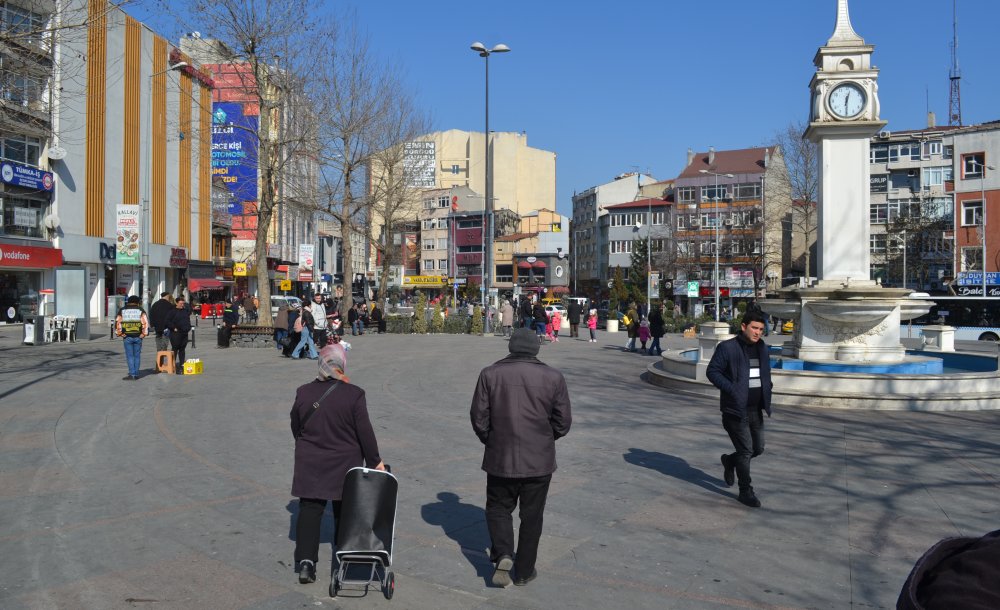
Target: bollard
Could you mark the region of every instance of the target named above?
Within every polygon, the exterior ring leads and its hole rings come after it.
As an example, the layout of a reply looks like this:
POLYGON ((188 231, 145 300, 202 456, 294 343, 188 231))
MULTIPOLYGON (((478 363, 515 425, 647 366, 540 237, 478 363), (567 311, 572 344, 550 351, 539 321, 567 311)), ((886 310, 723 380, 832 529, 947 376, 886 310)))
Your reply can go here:
POLYGON ((195 334, 195 330, 193 327, 190 332, 191 333, 190 342, 191 348, 194 349, 196 348, 195 334))

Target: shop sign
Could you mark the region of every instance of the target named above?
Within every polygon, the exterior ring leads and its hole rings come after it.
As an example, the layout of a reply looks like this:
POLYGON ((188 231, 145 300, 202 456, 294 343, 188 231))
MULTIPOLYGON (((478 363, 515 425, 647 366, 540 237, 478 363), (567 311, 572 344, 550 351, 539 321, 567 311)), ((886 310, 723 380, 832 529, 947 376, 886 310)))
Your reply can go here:
POLYGON ((9 267, 50 268, 62 265, 63 261, 62 251, 58 249, 26 246, 17 246, 5 244, 0 244, 0 266, 9 267))
POLYGON ((188 268, 187 275, 189 279, 217 279, 216 268, 212 266, 198 265, 190 265, 188 268))
POLYGON ((299 264, 299 281, 309 282, 313 281, 314 244, 299 244, 299 254, 298 258, 299 264))
POLYGON ((140 205, 117 204, 116 263, 120 265, 140 265, 140 205))
POLYGON ((114 244, 99 243, 99 259, 103 261, 115 262, 116 258, 116 248, 114 244))
POLYGON ((270 243, 266 245, 266 255, 268 258, 279 259, 281 258, 281 244, 270 244, 270 243))
POLYGON ((877 193, 886 193, 888 190, 888 174, 874 174, 870 176, 870 192, 877 193))
POLYGON ((233 268, 233 275, 237 277, 246 277, 248 274, 248 263, 234 263, 233 268))
POLYGON ((446 278, 443 276, 407 276, 403 278, 403 288, 428 287, 444 287, 446 278))
POLYGON ((699 297, 699 281, 687 281, 687 296, 690 298, 699 297))
POLYGON ((13 225, 23 227, 36 227, 38 224, 38 217, 39 209, 12 206, 13 212, 13 225))
MULTIPOLYGON (((959 272, 957 279, 957 286, 982 286, 983 276, 982 272, 978 271, 967 271, 965 272, 959 272)), ((986 281, 987 285, 1000 285, 1000 273, 996 272, 986 272, 986 281)))
POLYGON ((188 262, 185 248, 171 248, 171 253, 169 261, 169 266, 183 268, 188 266, 188 262))
POLYGON ((51 191, 53 187, 53 173, 29 166, 9 161, 4 161, 0 167, 0 177, 4 183, 31 189, 38 190, 51 191))

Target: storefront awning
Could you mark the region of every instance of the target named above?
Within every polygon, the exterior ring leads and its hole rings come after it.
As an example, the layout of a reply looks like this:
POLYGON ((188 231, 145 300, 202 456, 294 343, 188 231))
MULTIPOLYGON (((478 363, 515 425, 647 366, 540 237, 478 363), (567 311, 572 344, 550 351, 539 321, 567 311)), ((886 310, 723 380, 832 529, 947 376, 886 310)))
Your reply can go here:
POLYGON ((530 269, 532 264, 526 261, 521 261, 517 263, 517 267, 521 269, 530 269))
POLYGON ((539 260, 533 263, 534 268, 543 269, 547 267, 547 264, 543 261, 539 260))
POLYGON ((232 282, 213 279, 189 278, 187 283, 189 292, 195 292, 205 290, 221 289, 228 285, 232 285, 234 283, 232 282))

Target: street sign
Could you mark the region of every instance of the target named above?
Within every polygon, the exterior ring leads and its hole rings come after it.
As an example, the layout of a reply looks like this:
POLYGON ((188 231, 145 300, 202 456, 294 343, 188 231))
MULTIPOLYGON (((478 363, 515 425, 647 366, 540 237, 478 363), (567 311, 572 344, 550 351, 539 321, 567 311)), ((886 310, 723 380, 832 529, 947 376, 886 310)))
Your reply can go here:
POLYGON ((699 296, 699 281, 687 281, 687 296, 690 298, 695 298, 699 296))
POLYGON ((279 284, 279 289, 283 291, 287 291, 292 289, 292 284, 291 280, 281 280, 279 284))

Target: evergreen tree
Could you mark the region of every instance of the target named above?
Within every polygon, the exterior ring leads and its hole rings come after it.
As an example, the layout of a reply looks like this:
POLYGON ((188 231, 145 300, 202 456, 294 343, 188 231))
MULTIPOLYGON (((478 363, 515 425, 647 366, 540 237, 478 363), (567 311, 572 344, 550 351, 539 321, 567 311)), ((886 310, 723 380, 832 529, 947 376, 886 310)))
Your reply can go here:
POLYGON ((414 311, 414 318, 412 327, 415 334, 426 334, 428 331, 426 316, 427 303, 428 301, 425 293, 420 292, 418 298, 414 311))
POLYGON ((648 238, 637 238, 632 241, 632 248, 630 261, 629 278, 630 283, 628 299, 632 302, 641 305, 646 303, 646 294, 648 259, 648 238))

